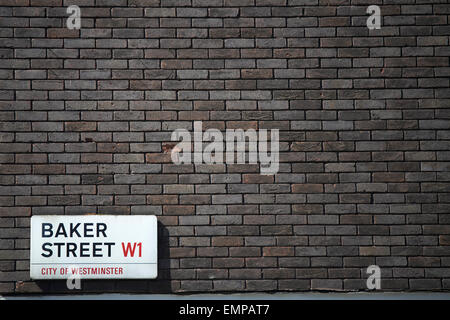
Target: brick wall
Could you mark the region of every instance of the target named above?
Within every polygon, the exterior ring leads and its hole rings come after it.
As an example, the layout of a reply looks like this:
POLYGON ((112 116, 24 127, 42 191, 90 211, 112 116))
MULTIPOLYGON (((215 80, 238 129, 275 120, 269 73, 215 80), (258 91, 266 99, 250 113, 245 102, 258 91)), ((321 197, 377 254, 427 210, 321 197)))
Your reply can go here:
POLYGON ((366 290, 366 267, 375 264, 381 267, 383 290, 448 290, 450 286, 450 154, 449 25, 450 5, 444 0, 31 0, 0 0, 0 293, 67 292, 65 282, 34 282, 29 279, 29 217, 41 214, 157 214, 159 221, 159 279, 151 281, 82 281, 83 292, 137 292, 366 290), (170 159, 170 135, 176 127, 192 130, 195 119, 203 121, 204 128, 280 129, 280 169, 277 175, 259 175, 259 165, 174 165, 170 159), (81 7, 82 29, 66 29, 67 7, 73 3, 81 7), (370 31, 366 25, 368 5, 381 6, 382 29, 370 31))

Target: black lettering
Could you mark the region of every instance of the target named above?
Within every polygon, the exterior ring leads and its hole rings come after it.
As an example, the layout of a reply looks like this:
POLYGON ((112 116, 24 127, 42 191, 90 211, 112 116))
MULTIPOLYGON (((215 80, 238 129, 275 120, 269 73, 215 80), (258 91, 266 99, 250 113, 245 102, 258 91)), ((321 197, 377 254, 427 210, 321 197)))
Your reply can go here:
POLYGON ((61 257, 61 247, 64 246, 64 243, 60 242, 58 243, 54 243, 54 245, 58 248, 57 255, 59 257, 61 257))
POLYGON ((63 223, 60 223, 58 226, 57 230, 55 234, 55 238, 56 238, 61 235, 65 237, 67 237, 67 234, 63 223))
POLYGON ((51 247, 53 245, 50 243, 43 243, 42 248, 42 250, 48 252, 47 254, 42 253, 40 254, 44 257, 51 257, 53 253, 51 249, 47 247, 51 247))
POLYGON ((102 243, 96 242, 94 242, 93 245, 93 257, 102 257, 103 255, 101 254, 102 250, 101 246, 99 249, 99 247, 97 247, 102 245, 102 243), (101 253, 96 253, 99 252, 101 253))
POLYGON ((111 247, 116 244, 112 242, 106 242, 104 243, 108 248, 108 257, 111 257, 111 247))
POLYGON ((93 223, 85 223, 84 226, 84 237, 94 237, 93 230, 94 232, 93 227, 93 223), (89 232, 91 233, 88 233, 89 232))
POLYGON ((67 243, 66 250, 66 257, 69 257, 70 256, 69 253, 72 253, 73 257, 77 257, 75 250, 77 249, 77 247, 76 243, 67 243))
POLYGON ((89 251, 89 243, 85 242, 81 243, 80 244, 80 257, 88 257, 90 256, 89 253, 85 254, 85 252, 90 252, 89 251))
POLYGON ((53 235, 52 227, 53 227, 51 223, 42 223, 42 237, 44 238, 48 237, 52 237, 53 235))
POLYGON ((80 223, 77 223, 75 226, 75 228, 71 222, 70 225, 70 237, 73 237, 74 232, 79 237, 81 237, 81 236, 77 229, 80 225, 80 223))
POLYGON ((107 237, 105 232, 106 232, 107 227, 105 223, 98 223, 97 226, 97 237, 99 237, 101 232, 103 235, 103 237, 107 237))

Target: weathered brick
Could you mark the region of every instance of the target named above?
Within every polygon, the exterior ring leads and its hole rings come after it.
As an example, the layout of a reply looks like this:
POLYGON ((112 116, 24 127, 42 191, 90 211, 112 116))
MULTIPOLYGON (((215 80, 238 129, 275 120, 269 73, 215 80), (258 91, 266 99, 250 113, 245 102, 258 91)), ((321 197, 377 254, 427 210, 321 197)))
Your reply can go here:
MULTIPOLYGON (((160 287, 163 292, 255 291, 366 290, 364 269, 373 263, 383 267, 382 290, 448 290, 448 224, 449 112, 448 8, 447 4, 394 4, 382 6, 383 20, 382 30, 367 30, 365 7, 311 0, 203 0, 161 1, 154 0, 82 1, 83 29, 71 31, 60 24, 67 15, 60 0, 4 1, 1 57, 4 61, 0 74, 0 206, 0 267, 5 275, 0 285, 1 294, 54 292, 57 287, 27 281, 30 214, 156 214, 161 228, 161 278, 172 278, 170 285, 160 287), (260 164, 172 164, 171 151, 177 143, 170 138, 175 129, 193 130, 193 121, 203 121, 203 129, 280 129, 280 166, 276 175, 260 175, 260 164)), ((148 284, 112 282, 104 285, 109 291, 150 291, 148 284)))

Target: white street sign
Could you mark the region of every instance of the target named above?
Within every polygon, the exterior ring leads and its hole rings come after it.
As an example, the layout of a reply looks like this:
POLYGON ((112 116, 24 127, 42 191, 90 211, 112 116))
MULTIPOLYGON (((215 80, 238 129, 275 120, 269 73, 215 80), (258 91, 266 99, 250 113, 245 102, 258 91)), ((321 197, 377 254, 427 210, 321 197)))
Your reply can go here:
POLYGON ((84 279, 153 279, 157 277, 157 220, 155 216, 137 216, 91 215, 63 216, 48 215, 44 216, 31 216, 31 241, 30 274, 32 279, 66 279, 70 277, 84 279))

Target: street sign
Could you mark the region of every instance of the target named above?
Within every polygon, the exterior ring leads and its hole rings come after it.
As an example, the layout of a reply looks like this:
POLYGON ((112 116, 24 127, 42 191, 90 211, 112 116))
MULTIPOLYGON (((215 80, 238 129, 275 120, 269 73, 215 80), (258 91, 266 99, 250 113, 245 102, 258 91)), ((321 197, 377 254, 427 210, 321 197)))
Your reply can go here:
POLYGON ((157 277, 157 220, 155 216, 147 216, 81 215, 70 216, 40 215, 31 217, 30 270, 31 279, 65 279, 76 277, 82 279, 153 279, 157 277))

